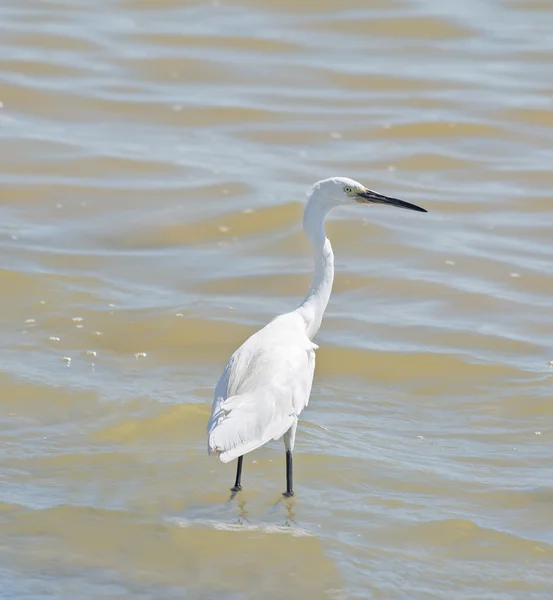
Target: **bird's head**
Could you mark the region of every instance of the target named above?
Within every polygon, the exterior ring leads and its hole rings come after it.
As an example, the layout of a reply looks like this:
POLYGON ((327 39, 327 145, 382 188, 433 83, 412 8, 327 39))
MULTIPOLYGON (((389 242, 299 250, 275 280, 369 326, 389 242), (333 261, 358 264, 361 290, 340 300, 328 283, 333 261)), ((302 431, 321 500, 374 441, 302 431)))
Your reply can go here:
POLYGON ((310 195, 329 208, 334 206, 345 205, 354 203, 367 204, 385 204, 401 208, 422 212, 427 212, 425 209, 413 204, 391 197, 380 194, 369 189, 358 182, 349 178, 343 177, 334 177, 317 182, 312 189, 310 195))

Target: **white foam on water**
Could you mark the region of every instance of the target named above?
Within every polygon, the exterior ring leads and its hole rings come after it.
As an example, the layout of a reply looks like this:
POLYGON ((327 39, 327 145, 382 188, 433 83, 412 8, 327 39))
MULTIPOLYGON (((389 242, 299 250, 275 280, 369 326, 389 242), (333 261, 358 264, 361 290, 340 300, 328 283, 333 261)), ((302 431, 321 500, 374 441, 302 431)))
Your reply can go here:
POLYGON ((281 525, 258 524, 244 523, 232 523, 214 520, 215 519, 198 519, 176 518, 169 518, 168 521, 182 528, 205 527, 222 531, 246 531, 250 532, 254 531, 269 534, 279 533, 291 535, 295 537, 313 537, 312 533, 305 529, 300 527, 281 525))

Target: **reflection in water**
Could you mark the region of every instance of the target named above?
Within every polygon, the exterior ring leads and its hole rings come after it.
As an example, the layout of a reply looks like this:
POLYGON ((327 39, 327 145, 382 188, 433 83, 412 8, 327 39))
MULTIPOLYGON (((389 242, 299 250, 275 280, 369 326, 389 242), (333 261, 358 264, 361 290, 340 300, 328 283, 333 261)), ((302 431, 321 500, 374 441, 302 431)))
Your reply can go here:
POLYGON ((243 498, 239 498, 237 502, 237 506, 239 509, 238 524, 242 525, 245 524, 250 524, 249 520, 248 519, 248 512, 246 508, 246 502, 243 498))
POLYGON ((296 514, 294 510, 294 502, 293 498, 286 498, 285 501, 287 515, 285 521, 285 526, 289 527, 298 526, 298 524, 296 521, 296 514))
POLYGON ((384 598, 477 597, 547 597, 552 586, 551 486, 551 263, 552 40, 550 3, 495 0, 446 4, 435 0, 316 2, 306 0, 194 2, 134 0, 105 3, 3 3, 0 7, 2 85, 0 89, 0 221, 1 395, 0 576, 2 597, 111 598, 282 598, 283 581, 291 598, 380 597, 384 598), (294 500, 282 500, 282 442, 246 457, 249 488, 229 503, 225 492, 234 471, 207 458, 204 435, 214 384, 230 352, 259 327, 297 302, 309 286, 312 263, 300 226, 304 189, 313 181, 338 174, 430 209, 423 222, 373 207, 336 213, 327 227, 336 255, 337 278, 320 335, 315 383, 294 466, 298 484, 294 500))

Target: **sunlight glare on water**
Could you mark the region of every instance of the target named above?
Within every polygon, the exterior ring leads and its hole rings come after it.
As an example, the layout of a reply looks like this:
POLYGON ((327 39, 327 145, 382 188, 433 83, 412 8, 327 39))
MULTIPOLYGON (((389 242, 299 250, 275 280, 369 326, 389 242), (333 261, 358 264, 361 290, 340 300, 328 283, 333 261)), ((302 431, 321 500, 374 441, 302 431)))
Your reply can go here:
POLYGON ((0 179, 0 294, 2 346, 0 350, 0 597, 8 599, 334 598, 540 600, 553 596, 551 445, 553 433, 551 318, 553 145, 552 2, 536 0, 394 1, 221 0, 7 1, 0 6, 0 179), (428 208, 426 216, 373 205, 337 209, 327 227, 337 259, 334 291, 317 343, 317 367, 311 402, 301 418, 296 443, 294 500, 283 500, 284 452, 280 441, 244 457, 243 492, 229 503, 235 468, 207 456, 205 430, 215 383, 234 348, 275 315, 295 308, 309 286, 312 263, 300 225, 305 189, 316 180, 335 175, 353 177, 375 190, 428 208))

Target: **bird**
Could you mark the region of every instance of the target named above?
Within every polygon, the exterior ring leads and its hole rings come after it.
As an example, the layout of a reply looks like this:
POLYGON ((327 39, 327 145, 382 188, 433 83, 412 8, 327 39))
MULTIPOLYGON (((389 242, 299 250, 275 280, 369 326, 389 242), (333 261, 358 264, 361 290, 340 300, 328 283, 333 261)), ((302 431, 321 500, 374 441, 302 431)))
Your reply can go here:
POLYGON ((331 244, 325 233, 324 225, 327 215, 336 207, 359 204, 381 204, 421 212, 428 212, 423 208, 399 199, 380 194, 347 177, 332 177, 315 182, 308 191, 303 217, 303 230, 312 247, 314 259, 314 272, 311 287, 302 302, 295 310, 277 316, 245 341, 230 357, 215 388, 211 414, 207 425, 208 455, 217 455, 224 464, 238 458, 235 483, 231 490, 235 494, 242 490, 242 468, 244 455, 257 449, 271 440, 283 439, 285 448, 286 490, 283 495, 287 497, 293 496, 293 456, 298 418, 309 401, 315 369, 315 351, 319 348, 312 340, 318 332, 331 295, 334 276, 334 257, 331 244))

